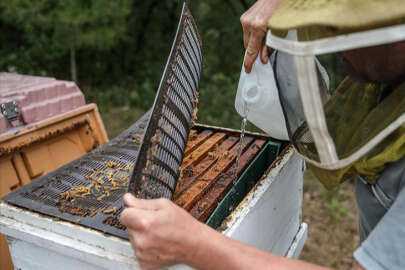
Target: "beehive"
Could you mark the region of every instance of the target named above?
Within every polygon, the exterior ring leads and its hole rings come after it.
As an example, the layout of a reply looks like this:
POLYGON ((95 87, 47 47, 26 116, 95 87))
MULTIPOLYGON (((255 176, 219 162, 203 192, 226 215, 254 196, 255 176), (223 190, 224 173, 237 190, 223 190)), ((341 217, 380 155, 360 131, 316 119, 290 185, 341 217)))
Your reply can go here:
MULTIPOLYGON (((269 167, 267 160, 261 158, 266 149, 275 150, 269 141, 220 203, 209 219, 228 201, 232 201, 234 197, 242 196, 242 200, 237 206, 232 208, 221 225, 217 230, 225 236, 266 251, 282 256, 297 258, 305 241, 306 233, 306 225, 301 223, 302 175, 302 161, 290 146, 286 146, 269 167), (253 179, 248 171, 254 172, 257 168, 266 170, 252 188, 247 187, 250 191, 246 194, 241 186, 249 182, 242 179, 253 179)), ((111 237, 107 234, 102 232, 47 215, 26 208, 13 205, 4 201, 0 206, 0 232, 6 234, 10 241, 9 246, 16 268, 23 269, 90 269, 140 269, 139 263, 128 240, 117 237, 111 237)), ((169 269, 191 269, 181 264, 169 269)), ((272 151, 268 151, 268 157, 272 156, 272 151)))
MULTIPOLYGON (((12 204, 28 208, 41 213, 66 220, 124 238, 128 237, 124 227, 119 221, 119 215, 123 208, 122 198, 127 189, 131 172, 149 115, 148 114, 119 136, 103 146, 94 150, 86 155, 5 197, 6 201, 12 204)), ((181 176, 178 182, 173 200, 201 221, 205 221, 210 215, 220 201, 233 185, 234 181, 234 164, 238 147, 239 135, 236 131, 232 131, 211 127, 198 126, 193 129, 185 151, 185 155, 181 168, 181 176)), ((261 135, 247 135, 245 139, 238 174, 242 173, 245 168, 261 150, 269 138, 261 135)), ((258 178, 272 159, 268 164, 264 165, 262 171, 258 171, 258 178)), ((278 154, 274 152, 273 159, 278 154)))

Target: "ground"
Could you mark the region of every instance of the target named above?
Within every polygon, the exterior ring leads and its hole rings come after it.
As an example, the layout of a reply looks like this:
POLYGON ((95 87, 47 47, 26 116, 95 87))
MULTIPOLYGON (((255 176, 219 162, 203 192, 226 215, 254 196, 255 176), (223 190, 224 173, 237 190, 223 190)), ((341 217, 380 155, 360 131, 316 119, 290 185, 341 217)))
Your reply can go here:
POLYGON ((122 107, 118 107, 112 108, 105 112, 101 110, 101 116, 105 126, 109 139, 111 139, 118 135, 132 124, 136 122, 146 111, 134 109, 127 106, 122 107))
POLYGON ((303 221, 309 224, 308 239, 301 255, 301 259, 314 263, 330 267, 334 269, 351 269, 354 263, 353 258, 353 252, 357 248, 359 243, 357 209, 354 194, 354 186, 353 182, 343 183, 339 189, 327 190, 314 178, 310 172, 306 172, 304 178, 303 221))
MULTIPOLYGON (((327 190, 314 178, 310 172, 306 172, 304 180, 303 221, 309 225, 308 239, 301 255, 301 259, 314 263, 330 267, 336 269, 352 269, 353 263, 353 251, 357 248, 359 240, 357 226, 358 222, 357 217, 357 210, 354 195, 354 185, 350 182, 344 183, 339 189, 327 190)), ((122 107, 112 109, 101 114, 110 139, 114 137, 120 133, 131 124, 135 122, 145 112, 130 109, 129 107, 122 107)))

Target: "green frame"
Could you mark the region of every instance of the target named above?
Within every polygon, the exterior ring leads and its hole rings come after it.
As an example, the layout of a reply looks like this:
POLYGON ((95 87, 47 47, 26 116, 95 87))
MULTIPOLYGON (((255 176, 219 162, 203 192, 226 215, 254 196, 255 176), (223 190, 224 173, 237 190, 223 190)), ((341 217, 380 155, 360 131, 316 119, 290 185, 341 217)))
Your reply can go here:
POLYGON ((206 222, 206 224, 215 229, 220 226, 223 221, 239 204, 243 199, 256 184, 279 154, 281 147, 280 143, 269 141, 259 153, 239 178, 234 185, 220 202, 206 222))

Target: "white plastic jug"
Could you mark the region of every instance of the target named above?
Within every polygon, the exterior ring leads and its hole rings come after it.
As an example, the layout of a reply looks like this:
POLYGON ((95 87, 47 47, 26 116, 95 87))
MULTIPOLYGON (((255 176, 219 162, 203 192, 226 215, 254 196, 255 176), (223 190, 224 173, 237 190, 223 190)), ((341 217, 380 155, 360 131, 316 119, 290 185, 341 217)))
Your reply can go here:
POLYGON ((267 64, 263 64, 260 60, 260 57, 257 57, 250 74, 246 73, 243 64, 235 101, 235 107, 238 113, 243 117, 246 117, 251 122, 274 138, 282 140, 288 140, 288 135, 284 116, 279 98, 278 91, 275 81, 272 67, 269 60, 267 64))

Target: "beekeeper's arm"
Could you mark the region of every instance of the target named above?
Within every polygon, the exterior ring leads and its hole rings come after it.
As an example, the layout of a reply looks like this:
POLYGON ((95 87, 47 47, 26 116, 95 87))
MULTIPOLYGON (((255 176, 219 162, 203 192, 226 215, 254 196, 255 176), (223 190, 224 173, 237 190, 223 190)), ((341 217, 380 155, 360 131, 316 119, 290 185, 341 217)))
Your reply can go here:
POLYGON ((121 222, 126 225, 132 246, 142 269, 157 269, 175 264, 186 264, 194 268, 202 270, 243 269, 294 269, 313 270, 326 268, 298 260, 285 258, 260 250, 229 238, 195 219, 187 212, 169 200, 165 199, 147 200, 138 199, 127 193, 124 198, 124 202, 128 207, 121 213, 121 222))

